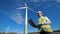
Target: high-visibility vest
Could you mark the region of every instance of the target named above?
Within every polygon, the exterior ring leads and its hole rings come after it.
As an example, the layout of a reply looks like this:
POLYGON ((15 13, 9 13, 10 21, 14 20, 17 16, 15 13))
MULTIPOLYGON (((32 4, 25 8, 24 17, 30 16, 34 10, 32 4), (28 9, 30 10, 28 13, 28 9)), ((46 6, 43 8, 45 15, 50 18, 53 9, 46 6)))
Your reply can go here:
POLYGON ((46 17, 42 17, 44 18, 38 18, 38 24, 41 23, 47 22, 46 21, 46 17))
MULTIPOLYGON (((51 28, 50 29, 50 25, 44 25, 42 24, 42 26, 38 28, 38 32, 42 31, 43 30, 47 32, 53 32, 51 28)), ((46 18, 47 17, 42 17, 44 18, 38 18, 38 25, 39 23, 43 23, 47 21, 46 18)))

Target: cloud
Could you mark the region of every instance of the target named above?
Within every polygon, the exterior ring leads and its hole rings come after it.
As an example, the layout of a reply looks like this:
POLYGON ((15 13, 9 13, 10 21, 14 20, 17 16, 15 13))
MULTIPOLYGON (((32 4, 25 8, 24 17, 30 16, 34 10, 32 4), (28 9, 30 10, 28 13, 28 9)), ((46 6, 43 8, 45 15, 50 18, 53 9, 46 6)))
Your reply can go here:
MULTIPOLYGON (((22 24, 24 22, 24 18, 21 12, 20 11, 22 10, 18 10, 16 9, 16 11, 12 11, 12 13, 10 17, 11 17, 11 19, 19 24, 22 24)), ((24 2, 21 2, 24 0, 16 0, 16 8, 20 7, 24 6, 24 2)))
POLYGON ((32 2, 36 3, 40 2, 40 0, 29 0, 32 2))
POLYGON ((18 23, 19 24, 23 24, 21 23, 25 20, 24 19, 21 14, 22 13, 17 13, 12 15, 11 14, 11 19, 18 23))
POLYGON ((60 3, 60 0, 56 0, 54 1, 60 3))

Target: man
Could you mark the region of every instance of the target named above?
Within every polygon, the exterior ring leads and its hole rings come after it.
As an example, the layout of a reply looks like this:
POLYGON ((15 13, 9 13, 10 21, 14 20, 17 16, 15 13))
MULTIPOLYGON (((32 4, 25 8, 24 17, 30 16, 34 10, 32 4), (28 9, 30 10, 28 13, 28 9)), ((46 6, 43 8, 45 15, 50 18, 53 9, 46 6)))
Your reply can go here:
POLYGON ((52 30, 50 26, 51 21, 48 19, 48 17, 42 15, 42 11, 38 11, 38 32, 40 32, 40 34, 52 34, 53 31, 52 30))

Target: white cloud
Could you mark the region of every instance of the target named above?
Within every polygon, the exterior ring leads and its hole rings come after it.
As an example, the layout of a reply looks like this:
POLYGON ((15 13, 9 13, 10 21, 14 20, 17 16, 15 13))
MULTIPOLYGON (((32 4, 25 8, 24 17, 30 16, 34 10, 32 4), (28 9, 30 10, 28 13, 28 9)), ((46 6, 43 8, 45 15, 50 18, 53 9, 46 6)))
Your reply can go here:
POLYGON ((21 23, 24 22, 24 18, 22 17, 21 13, 18 12, 20 11, 15 11, 11 12, 10 16, 9 13, 5 12, 7 11, 0 10, 0 12, 6 15, 12 19, 14 21, 19 24, 23 24, 21 23))
POLYGON ((19 24, 23 24, 21 23, 24 22, 24 18, 22 17, 21 13, 17 13, 13 15, 11 15, 11 19, 15 21, 19 24))
MULTIPOLYGON (((11 12, 14 14, 11 15, 11 19, 19 24, 22 24, 24 21, 24 17, 23 17, 21 12, 20 11, 22 10, 17 10, 17 8, 16 11, 11 12)), ((22 0, 16 0, 16 8, 18 7, 24 6, 23 5, 23 4, 22 0)))
POLYGON ((32 2, 36 3, 40 2, 40 0, 29 0, 32 2))
POLYGON ((60 3, 60 0, 56 0, 54 1, 60 3))

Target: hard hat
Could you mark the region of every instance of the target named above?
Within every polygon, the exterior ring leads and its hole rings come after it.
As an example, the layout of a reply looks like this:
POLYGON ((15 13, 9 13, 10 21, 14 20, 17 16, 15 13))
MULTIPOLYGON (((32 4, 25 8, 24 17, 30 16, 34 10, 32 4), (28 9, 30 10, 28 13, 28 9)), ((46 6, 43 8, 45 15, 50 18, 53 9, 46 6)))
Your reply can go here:
POLYGON ((38 11, 38 13, 42 13, 42 11, 38 11))

